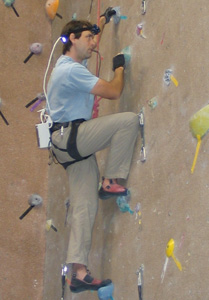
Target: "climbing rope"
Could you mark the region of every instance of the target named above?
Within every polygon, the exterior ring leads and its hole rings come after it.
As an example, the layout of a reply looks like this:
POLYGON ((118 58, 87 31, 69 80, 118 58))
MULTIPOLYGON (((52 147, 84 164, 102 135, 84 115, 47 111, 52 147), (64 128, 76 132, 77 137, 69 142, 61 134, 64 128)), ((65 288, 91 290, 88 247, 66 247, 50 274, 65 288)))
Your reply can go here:
MULTIPOLYGON (((93 113, 92 118, 97 118, 99 113, 99 109, 98 108, 99 106, 99 102, 102 98, 95 95, 94 100, 93 113)), ((96 76, 98 76, 99 78, 99 74, 101 58, 99 52, 99 35, 97 38, 97 46, 96 67, 96 76)), ((100 15, 100 0, 98 0, 97 5, 97 24, 99 27, 100 15)))

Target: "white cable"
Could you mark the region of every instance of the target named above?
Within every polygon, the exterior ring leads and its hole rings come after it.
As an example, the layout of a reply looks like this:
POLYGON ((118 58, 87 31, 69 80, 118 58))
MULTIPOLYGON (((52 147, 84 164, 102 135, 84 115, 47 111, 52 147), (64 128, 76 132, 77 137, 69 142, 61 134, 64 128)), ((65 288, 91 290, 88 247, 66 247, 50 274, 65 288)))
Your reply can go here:
MULTIPOLYGON (((43 84, 43 90, 46 100, 47 105, 50 112, 50 107, 47 94, 46 89, 46 81, 47 75, 50 65, 55 48, 57 44, 61 38, 62 37, 59 37, 54 44, 51 52, 50 55, 47 66, 44 77, 43 84)), ((52 127, 52 123, 53 123, 49 115, 45 115, 45 116, 44 118, 45 108, 44 110, 40 110, 41 112, 40 116, 41 120, 42 123, 45 119, 45 122, 49 122, 51 125, 52 127)))

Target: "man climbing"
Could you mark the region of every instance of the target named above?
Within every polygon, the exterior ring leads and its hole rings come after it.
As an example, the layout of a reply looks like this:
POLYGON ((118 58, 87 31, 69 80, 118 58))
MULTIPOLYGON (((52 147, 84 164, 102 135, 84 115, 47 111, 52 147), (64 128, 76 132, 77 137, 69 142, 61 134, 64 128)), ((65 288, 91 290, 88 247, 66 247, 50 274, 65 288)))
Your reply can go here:
POLYGON ((79 292, 90 289, 96 290, 111 283, 111 280, 99 280, 92 277, 87 269, 93 227, 97 210, 98 198, 99 173, 95 153, 109 146, 109 152, 101 188, 99 192, 100 198, 105 199, 115 196, 127 195, 128 189, 118 183, 117 179, 126 179, 128 175, 135 143, 137 137, 139 125, 137 115, 131 112, 118 113, 93 119, 91 118, 95 95, 111 100, 118 99, 122 92, 124 84, 124 70, 125 60, 122 54, 116 55, 113 59, 113 67, 114 75, 112 80, 108 82, 90 73, 86 67, 85 61, 91 57, 96 45, 95 36, 100 32, 100 37, 105 25, 109 22, 111 17, 115 12, 109 7, 100 18, 100 28, 86 21, 73 20, 66 24, 62 31, 62 36, 66 42, 63 47, 63 54, 58 60, 50 78, 47 90, 48 100, 48 110, 54 124, 51 129, 52 139, 52 149, 57 159, 65 168, 69 177, 69 185, 71 205, 71 223, 69 244, 66 263, 72 265, 72 275, 70 288, 72 292, 79 292))

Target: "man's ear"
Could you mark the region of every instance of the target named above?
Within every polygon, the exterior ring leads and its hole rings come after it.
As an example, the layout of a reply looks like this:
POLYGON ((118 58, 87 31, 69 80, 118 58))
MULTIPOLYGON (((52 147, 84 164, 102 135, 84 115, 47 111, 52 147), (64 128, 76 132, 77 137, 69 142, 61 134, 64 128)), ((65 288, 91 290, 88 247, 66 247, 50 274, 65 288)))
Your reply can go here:
POLYGON ((72 32, 69 36, 69 40, 73 43, 71 44, 74 44, 75 36, 74 32, 73 34, 72 32))

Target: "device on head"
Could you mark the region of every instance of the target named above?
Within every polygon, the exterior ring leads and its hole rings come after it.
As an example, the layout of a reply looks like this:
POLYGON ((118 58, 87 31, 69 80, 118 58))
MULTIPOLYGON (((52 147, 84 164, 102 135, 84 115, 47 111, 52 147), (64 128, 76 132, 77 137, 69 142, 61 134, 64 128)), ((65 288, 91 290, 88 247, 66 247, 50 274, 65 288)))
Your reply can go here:
POLYGON ((63 35, 61 36, 61 40, 64 44, 68 42, 69 36, 72 33, 79 33, 85 31, 90 31, 95 35, 99 34, 100 33, 100 29, 95 23, 94 25, 86 27, 79 28, 74 30, 69 30, 71 31, 67 34, 69 35, 63 35))

